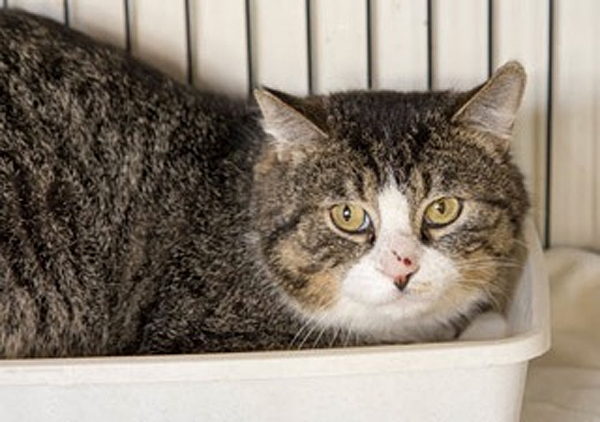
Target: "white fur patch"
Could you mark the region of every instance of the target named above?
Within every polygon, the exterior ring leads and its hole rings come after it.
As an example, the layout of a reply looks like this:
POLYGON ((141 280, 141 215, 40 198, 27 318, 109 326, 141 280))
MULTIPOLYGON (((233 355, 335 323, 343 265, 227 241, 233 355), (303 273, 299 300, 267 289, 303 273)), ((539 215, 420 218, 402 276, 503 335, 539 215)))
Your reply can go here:
POLYGON ((451 260, 437 251, 421 244, 411 227, 410 220, 410 207, 407 199, 395 185, 389 185, 381 192, 378 199, 379 223, 375 245, 371 251, 357 262, 348 272, 342 282, 339 299, 336 304, 322 313, 318 318, 323 326, 339 327, 360 333, 368 334, 382 341, 417 341, 431 338, 431 330, 439 330, 439 321, 450 316, 437 315, 434 311, 437 301, 442 297, 449 286, 456 282, 459 274, 457 268, 451 260), (406 253, 413 253, 418 259, 419 270, 413 275, 405 289, 401 291, 395 286, 392 278, 380 271, 381 256, 389 252, 389 247, 404 248, 406 253))

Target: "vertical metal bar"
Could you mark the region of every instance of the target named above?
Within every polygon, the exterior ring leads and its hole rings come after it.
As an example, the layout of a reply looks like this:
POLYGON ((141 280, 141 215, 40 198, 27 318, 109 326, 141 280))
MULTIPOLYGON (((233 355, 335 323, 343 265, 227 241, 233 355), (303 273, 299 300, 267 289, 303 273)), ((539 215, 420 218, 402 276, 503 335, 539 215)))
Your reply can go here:
POLYGON ((488 79, 493 74, 494 68, 494 0, 488 0, 488 79))
POLYGON ((372 8, 372 4, 371 0, 366 0, 366 34, 367 52, 367 85, 368 89, 372 89, 373 85, 372 68, 373 63, 372 46, 372 8))
POLYGON ((125 32, 125 46, 127 53, 131 53, 131 32, 130 11, 129 0, 123 0, 124 10, 125 32))
POLYGON ((434 20, 433 11, 433 0, 427 0, 427 86, 430 91, 433 87, 433 18, 434 20))
POLYGON ((551 197, 552 175, 552 162, 553 158, 552 154, 553 140, 553 80, 554 72, 553 68, 554 64, 554 36, 555 14, 555 7, 554 0, 549 0, 548 7, 549 12, 548 17, 548 62, 547 85, 547 104, 546 127, 546 153, 545 186, 545 201, 544 230, 545 234, 544 241, 544 247, 547 248, 551 246, 551 197))
POLYGON ((8 0, 3 0, 3 8, 7 8, 8 6, 8 0))
POLYGON ((313 67, 313 62, 312 33, 312 17, 311 0, 305 0, 306 26, 307 57, 307 64, 308 92, 311 96, 314 92, 313 67))
POLYGON ((70 18, 69 1, 67 0, 63 0, 63 5, 64 23, 67 28, 70 27, 70 18))
POLYGON ((192 49, 191 26, 190 0, 184 0, 185 4, 185 22, 186 44, 186 49, 187 71, 187 80, 188 84, 193 85, 194 81, 194 75, 193 60, 192 49))
POLYGON ((251 0, 246 0, 245 3, 246 32, 247 61, 247 70, 248 92, 251 96, 253 91, 255 81, 254 80, 252 49, 252 26, 251 19, 251 0))

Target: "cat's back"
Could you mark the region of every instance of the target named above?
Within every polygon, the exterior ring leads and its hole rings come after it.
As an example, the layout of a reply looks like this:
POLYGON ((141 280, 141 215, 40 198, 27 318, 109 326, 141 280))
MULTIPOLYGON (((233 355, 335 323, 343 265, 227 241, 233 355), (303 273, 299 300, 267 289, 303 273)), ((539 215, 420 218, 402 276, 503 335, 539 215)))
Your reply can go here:
MULTIPOLYGON (((221 130, 230 130, 241 122, 249 123, 253 118, 243 104, 223 97, 206 93, 201 95, 196 91, 141 63, 119 49, 99 43, 52 20, 11 9, 0 11, 0 94, 3 100, 3 119, 13 125, 38 122, 62 129, 69 129, 68 124, 75 127, 86 120, 101 121, 136 130, 143 128, 157 130, 160 125, 166 130, 183 122, 188 124, 191 135, 210 135, 221 130), (222 119, 214 119, 217 114, 222 119)), ((216 143, 211 148, 220 146, 216 143)))
POLYGON ((238 213, 252 163, 251 157, 257 128, 256 116, 243 104, 210 94, 201 94, 143 65, 117 49, 97 43, 50 20, 15 11, 1 11, 0 16, 0 275, 0 355, 28 355, 93 354, 119 351, 118 336, 136 335, 135 310, 151 301, 150 275, 183 237, 212 231, 208 225, 227 209, 238 213))
POLYGON ((248 173, 253 163, 253 157, 260 147, 260 132, 257 115, 245 102, 210 93, 200 92, 149 67, 120 50, 97 42, 56 22, 20 11, 3 10, 0 16, 0 156, 40 176, 37 181, 48 187, 65 172, 88 187, 90 195, 100 197, 104 188, 113 192, 140 190, 144 183, 157 185, 168 183, 170 192, 213 195, 215 189, 194 190, 225 181, 234 175, 230 172, 248 173))

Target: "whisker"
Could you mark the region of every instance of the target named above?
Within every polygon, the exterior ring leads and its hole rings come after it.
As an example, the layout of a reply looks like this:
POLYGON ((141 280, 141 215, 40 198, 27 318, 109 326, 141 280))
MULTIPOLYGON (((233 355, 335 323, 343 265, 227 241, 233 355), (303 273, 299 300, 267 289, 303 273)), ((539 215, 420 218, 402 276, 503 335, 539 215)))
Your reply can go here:
MULTIPOLYGON (((327 326, 324 323, 330 315, 326 312, 323 312, 319 318, 319 314, 315 313, 311 316, 296 334, 290 343, 290 347, 293 347, 297 340, 302 336, 302 341, 298 345, 297 350, 301 350, 305 343, 311 336, 317 327, 321 327, 321 331, 318 336, 316 342, 320 341, 320 337, 322 336, 323 332, 327 330, 327 326), (310 330, 306 331, 310 325, 310 330)), ((325 308, 329 308, 331 304, 335 302, 336 298, 332 298, 322 306, 325 308)))
POLYGON ((529 244, 523 240, 519 239, 513 239, 513 241, 514 243, 524 247, 527 250, 529 250, 529 244))
POLYGON ((348 327, 344 327, 345 335, 345 337, 343 343, 343 347, 348 347, 351 333, 350 329, 348 327))
POLYGON ((316 316, 313 316, 307 320, 296 333, 290 343, 290 348, 293 348, 296 342, 307 328, 312 325, 316 316))
POLYGON ((334 332, 331 340, 329 343, 329 347, 331 348, 335 346, 336 342, 337 339, 341 331, 341 327, 337 327, 334 332))
POLYGON ((490 274, 495 272, 501 269, 517 269, 522 268, 522 265, 509 263, 463 263, 456 265, 456 270, 469 271, 475 271, 486 272, 490 274))
POLYGON ((323 314, 316 323, 314 323, 312 327, 309 331, 304 337, 302 341, 298 346, 298 350, 301 350, 304 345, 313 333, 317 327, 319 327, 322 322, 326 319, 327 315, 328 314, 323 314))
POLYGON ((324 333, 327 329, 325 327, 321 326, 321 329, 315 340, 313 342, 312 346, 313 348, 317 348, 324 333))
POLYGON ((501 304, 499 299, 503 299, 507 300, 511 298, 508 292, 500 287, 491 283, 481 283, 480 281, 471 279, 462 279, 460 285, 463 289, 471 291, 484 291, 488 299, 492 301, 495 307, 499 308, 501 304))
POLYGON ((486 257, 487 258, 466 259, 458 264, 478 264, 483 263, 488 264, 486 263, 493 264, 507 264, 518 265, 521 263, 517 260, 504 258, 500 258, 486 257))

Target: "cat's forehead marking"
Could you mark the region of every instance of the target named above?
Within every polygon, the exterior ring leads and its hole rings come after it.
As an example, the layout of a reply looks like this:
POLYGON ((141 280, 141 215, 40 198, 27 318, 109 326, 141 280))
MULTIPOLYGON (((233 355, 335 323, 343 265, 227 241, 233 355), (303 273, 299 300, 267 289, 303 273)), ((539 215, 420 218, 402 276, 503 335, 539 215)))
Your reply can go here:
POLYGON ((380 191, 378 197, 378 201, 381 225, 380 234, 396 234, 400 233, 407 234, 411 233, 410 212, 410 206, 406 196, 399 188, 392 178, 392 181, 387 183, 380 191))

